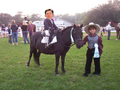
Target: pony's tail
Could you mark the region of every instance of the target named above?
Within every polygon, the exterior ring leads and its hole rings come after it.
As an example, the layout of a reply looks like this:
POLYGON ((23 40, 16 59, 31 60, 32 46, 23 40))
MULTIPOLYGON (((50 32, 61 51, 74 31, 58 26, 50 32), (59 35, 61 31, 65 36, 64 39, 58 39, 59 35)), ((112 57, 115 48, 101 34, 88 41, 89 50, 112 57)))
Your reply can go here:
POLYGON ((34 59, 37 64, 38 64, 39 60, 39 56, 37 52, 37 49, 35 49, 33 53, 34 55, 34 59))

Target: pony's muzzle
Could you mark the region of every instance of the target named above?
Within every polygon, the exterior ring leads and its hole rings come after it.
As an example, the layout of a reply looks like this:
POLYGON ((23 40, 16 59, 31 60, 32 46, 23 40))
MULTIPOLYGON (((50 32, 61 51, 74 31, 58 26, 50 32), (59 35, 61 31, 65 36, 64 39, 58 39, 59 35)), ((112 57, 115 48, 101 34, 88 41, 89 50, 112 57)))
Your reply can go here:
POLYGON ((79 50, 82 46, 82 40, 77 40, 76 42, 76 46, 79 50))

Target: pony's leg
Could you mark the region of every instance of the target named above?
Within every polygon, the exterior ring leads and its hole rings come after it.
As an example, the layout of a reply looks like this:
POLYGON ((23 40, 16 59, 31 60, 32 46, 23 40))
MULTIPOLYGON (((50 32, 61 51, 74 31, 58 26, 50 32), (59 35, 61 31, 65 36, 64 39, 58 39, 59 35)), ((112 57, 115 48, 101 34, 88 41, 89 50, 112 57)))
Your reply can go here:
POLYGON ((119 40, 120 38, 120 29, 118 33, 119 33, 119 40))
POLYGON ((32 53, 30 51, 29 60, 27 64, 27 67, 29 67, 31 56, 32 58, 32 53))
POLYGON ((56 55, 55 53, 56 61, 56 66, 55 71, 56 75, 59 75, 58 68, 60 55, 58 52, 56 55))
MULTIPOLYGON (((40 57, 41 53, 42 52, 38 51, 38 59, 40 57)), ((40 64, 40 60, 38 60, 38 66, 42 66, 40 64)))
POLYGON ((119 33, 117 30, 117 39, 115 40, 118 40, 118 35, 119 37, 118 33, 119 33))
POLYGON ((66 54, 62 54, 61 57, 62 69, 63 73, 67 73, 66 72, 64 68, 65 58, 66 54))

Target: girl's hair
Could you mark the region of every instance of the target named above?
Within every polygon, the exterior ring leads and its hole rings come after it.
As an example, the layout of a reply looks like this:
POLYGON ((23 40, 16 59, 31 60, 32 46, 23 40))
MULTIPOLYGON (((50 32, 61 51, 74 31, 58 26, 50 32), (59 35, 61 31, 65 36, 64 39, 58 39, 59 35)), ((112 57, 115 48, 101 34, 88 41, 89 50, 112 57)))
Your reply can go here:
POLYGON ((29 24, 32 24, 32 21, 29 21, 29 24))
POLYGON ((11 24, 8 24, 8 27, 11 27, 11 24))
POLYGON ((23 20, 23 25, 27 25, 27 24, 25 20, 23 20))
POLYGON ((15 20, 12 20, 12 24, 15 24, 15 20))
POLYGON ((96 29, 96 27, 95 26, 91 26, 87 29, 90 30, 92 27, 92 29, 96 29))
POLYGON ((51 11, 54 15, 54 11, 51 9, 47 9, 46 11, 45 9, 45 14, 46 16, 46 12, 49 11, 51 11))

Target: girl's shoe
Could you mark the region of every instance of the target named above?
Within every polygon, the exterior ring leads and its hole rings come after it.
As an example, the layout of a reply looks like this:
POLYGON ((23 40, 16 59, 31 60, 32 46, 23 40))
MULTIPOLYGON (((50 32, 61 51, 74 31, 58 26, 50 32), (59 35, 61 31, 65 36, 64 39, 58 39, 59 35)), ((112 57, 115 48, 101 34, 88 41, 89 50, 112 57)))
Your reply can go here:
POLYGON ((18 45, 18 43, 15 44, 18 45))
POLYGON ((14 46, 14 43, 11 44, 14 46))

